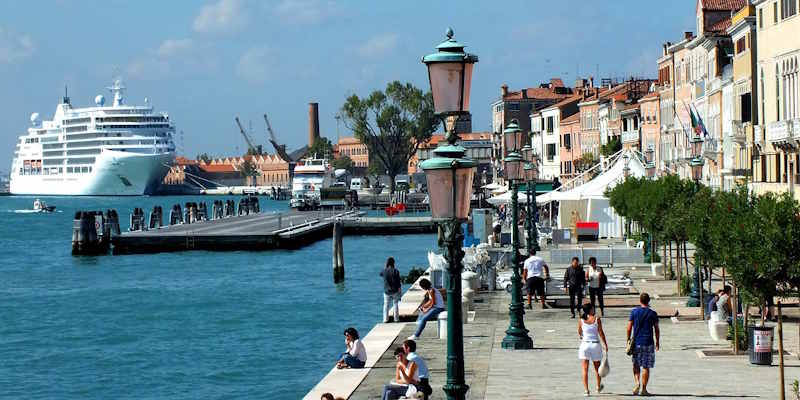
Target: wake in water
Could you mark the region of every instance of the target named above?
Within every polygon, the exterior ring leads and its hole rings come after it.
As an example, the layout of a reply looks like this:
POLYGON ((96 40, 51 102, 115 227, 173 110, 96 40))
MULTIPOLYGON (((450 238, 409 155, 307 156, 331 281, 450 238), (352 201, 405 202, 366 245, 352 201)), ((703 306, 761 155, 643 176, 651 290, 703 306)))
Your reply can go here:
MULTIPOLYGON (((27 209, 18 209, 16 210, 5 210, 5 212, 14 213, 25 214, 34 213, 49 214, 48 212, 44 212, 35 210, 27 209)), ((62 210, 56 210, 52 212, 62 213, 64 211, 62 210)))

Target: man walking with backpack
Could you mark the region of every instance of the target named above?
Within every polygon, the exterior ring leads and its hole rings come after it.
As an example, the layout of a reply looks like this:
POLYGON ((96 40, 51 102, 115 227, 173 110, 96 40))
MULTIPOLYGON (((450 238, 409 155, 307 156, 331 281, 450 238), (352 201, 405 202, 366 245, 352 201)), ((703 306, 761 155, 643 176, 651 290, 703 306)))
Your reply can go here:
POLYGON ((388 316, 391 307, 393 310, 394 322, 399 322, 399 310, 398 306, 401 295, 401 279, 399 271, 395 267, 395 261, 393 257, 389 257, 386 262, 385 268, 379 275, 383 277, 384 287, 383 323, 389 323, 388 316))

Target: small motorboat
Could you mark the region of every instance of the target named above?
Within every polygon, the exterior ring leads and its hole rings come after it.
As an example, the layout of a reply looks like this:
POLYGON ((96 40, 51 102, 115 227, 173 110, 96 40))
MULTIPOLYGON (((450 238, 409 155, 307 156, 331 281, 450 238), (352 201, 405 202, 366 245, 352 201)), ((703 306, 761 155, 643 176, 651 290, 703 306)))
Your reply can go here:
POLYGON ((45 202, 40 200, 41 199, 36 199, 33 204, 33 210, 36 212, 40 212, 49 213, 54 212, 56 207, 54 206, 48 206, 45 202))

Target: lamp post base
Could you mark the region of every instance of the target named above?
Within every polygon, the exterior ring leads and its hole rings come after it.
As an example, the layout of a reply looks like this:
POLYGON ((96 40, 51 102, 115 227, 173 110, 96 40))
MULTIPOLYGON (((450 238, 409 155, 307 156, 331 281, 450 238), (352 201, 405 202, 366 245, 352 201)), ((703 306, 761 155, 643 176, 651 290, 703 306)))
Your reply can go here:
POLYGON ((448 400, 453 399, 462 400, 466 398, 466 394, 469 390, 469 386, 465 384, 452 384, 448 383, 443 386, 443 390, 446 395, 448 400))
POLYGON ((533 349, 533 341, 527 334, 527 329, 526 332, 521 335, 517 336, 507 332, 507 336, 503 339, 502 344, 502 349, 517 350, 529 350, 533 349))

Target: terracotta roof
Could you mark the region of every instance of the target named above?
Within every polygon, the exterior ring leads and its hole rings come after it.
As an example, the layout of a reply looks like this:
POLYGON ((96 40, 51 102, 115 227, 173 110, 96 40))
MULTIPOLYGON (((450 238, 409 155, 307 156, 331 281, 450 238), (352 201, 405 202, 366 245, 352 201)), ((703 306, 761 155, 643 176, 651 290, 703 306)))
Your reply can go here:
POLYGON ((725 32, 732 25, 732 21, 730 18, 726 18, 714 24, 709 26, 704 29, 708 32, 725 32))
POLYGON ((583 99, 581 95, 574 95, 570 97, 569 97, 543 109, 544 110, 559 108, 569 105, 569 104, 578 102, 583 99))
POLYGON ((206 172, 214 172, 218 173, 223 172, 235 172, 237 171, 232 164, 218 164, 214 165, 208 164, 199 164, 199 168, 206 172))
POLYGON ((737 11, 744 7, 748 5, 748 0, 700 0, 703 10, 718 11, 737 11))
POLYGON ((196 165, 200 163, 196 160, 191 160, 181 156, 177 156, 175 160, 176 165, 196 165))
POLYGON ((534 99, 561 99, 567 97, 572 96, 571 89, 569 93, 562 94, 554 92, 552 89, 548 88, 537 87, 535 88, 530 88, 519 90, 521 91, 509 92, 507 95, 503 96, 503 100, 511 100, 534 99), (522 91, 525 90, 527 97, 523 97, 522 91))
POLYGON ((574 123, 578 122, 580 117, 580 113, 575 113, 568 117, 563 119, 561 119, 560 124, 563 125, 574 123))
POLYGON ((552 78, 550 81, 551 86, 556 87, 564 87, 564 83, 562 79, 558 78, 552 78))

